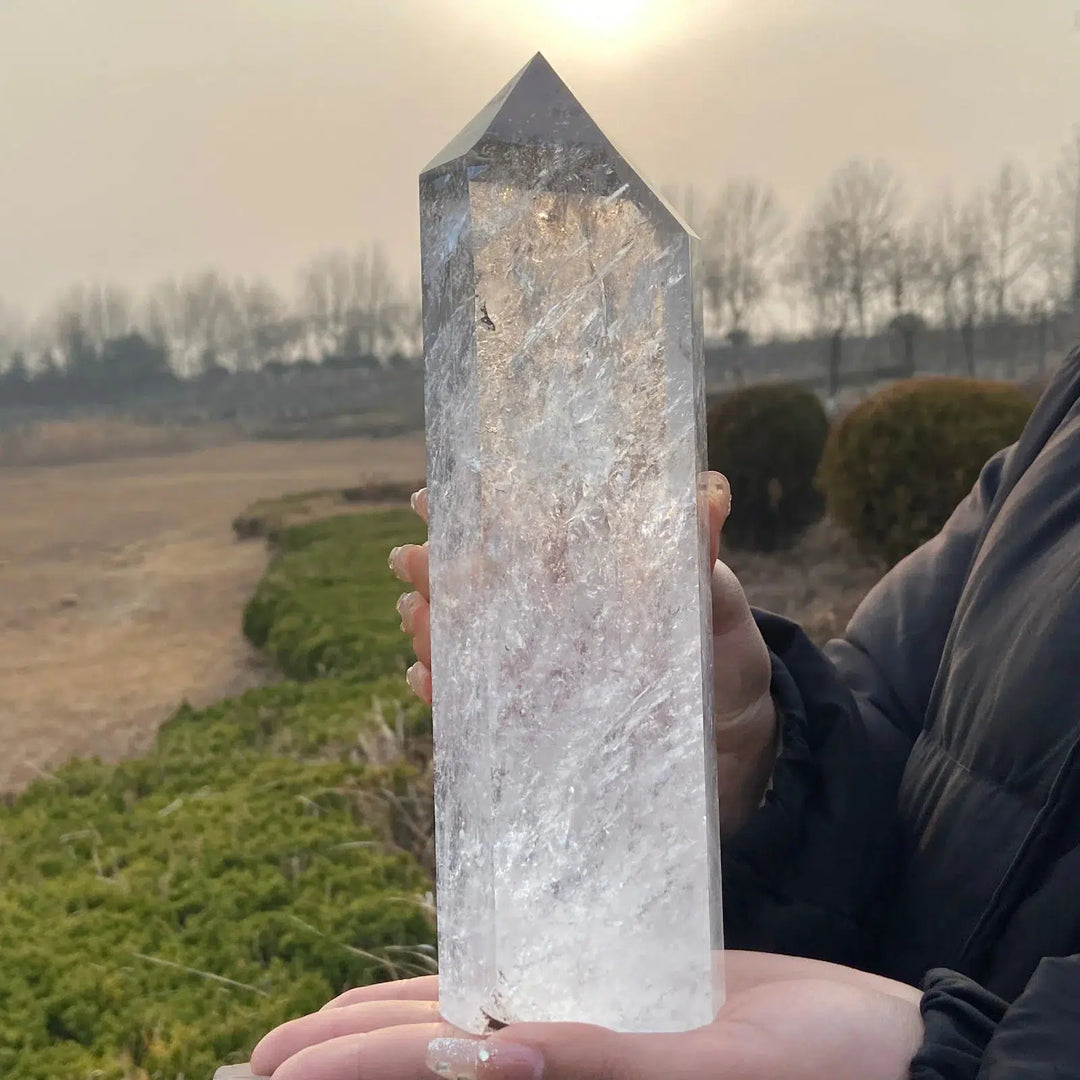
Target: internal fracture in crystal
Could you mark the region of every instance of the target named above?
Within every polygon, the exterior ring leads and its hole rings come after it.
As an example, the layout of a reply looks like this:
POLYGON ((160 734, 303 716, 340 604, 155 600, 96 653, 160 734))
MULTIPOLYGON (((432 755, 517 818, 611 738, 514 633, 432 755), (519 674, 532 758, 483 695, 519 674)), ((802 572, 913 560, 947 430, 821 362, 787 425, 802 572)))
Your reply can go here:
POLYGON ((437 875, 441 1010, 449 1021, 472 1032, 515 1021, 576 1020, 626 1030, 681 1030, 709 1022, 722 1001, 719 853, 713 740, 708 540, 698 481, 705 468, 700 309, 694 284, 695 236, 622 158, 543 58, 537 55, 421 175, 421 208, 430 529, 432 671, 436 752, 437 875))

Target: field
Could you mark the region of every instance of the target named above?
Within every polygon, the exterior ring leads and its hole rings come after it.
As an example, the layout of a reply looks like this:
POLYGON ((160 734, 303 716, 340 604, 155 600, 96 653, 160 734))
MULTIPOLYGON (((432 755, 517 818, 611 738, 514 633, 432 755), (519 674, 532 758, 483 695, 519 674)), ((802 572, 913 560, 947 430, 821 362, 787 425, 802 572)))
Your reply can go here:
MULTIPOLYGON (((146 750, 158 725, 184 700, 199 706, 263 681, 264 666, 240 633, 240 613, 266 565, 265 545, 235 541, 231 519, 251 502, 286 492, 352 486, 373 480, 418 481, 424 473, 423 444, 415 438, 217 445, 176 453, 51 466, 0 468, 0 735, 5 752, 0 762, 0 793, 17 790, 33 777, 74 755, 97 754, 110 761, 146 750)), ((66 441, 38 453, 76 453, 66 441)))

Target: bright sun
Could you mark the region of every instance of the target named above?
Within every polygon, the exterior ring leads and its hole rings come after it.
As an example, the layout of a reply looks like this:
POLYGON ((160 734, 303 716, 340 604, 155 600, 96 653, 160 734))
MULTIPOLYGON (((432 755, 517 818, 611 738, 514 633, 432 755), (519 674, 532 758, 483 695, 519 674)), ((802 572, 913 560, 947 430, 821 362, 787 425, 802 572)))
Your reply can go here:
POLYGON ((585 52, 594 57, 624 55, 634 52, 639 47, 666 37, 680 28, 685 23, 688 10, 711 0, 510 0, 510 9, 519 31, 525 31, 542 44, 556 43, 559 51, 585 52))
POLYGON ((594 60, 626 60, 640 51, 682 37, 694 23, 715 14, 718 6, 726 8, 732 0, 469 0, 473 15, 482 11, 486 29, 516 43, 526 41, 529 47, 550 50, 557 56, 576 54, 594 60))
POLYGON ((647 0, 547 0, 546 4, 539 5, 547 8, 550 14, 565 21, 572 28, 577 28, 586 33, 599 35, 612 34, 621 37, 629 36, 644 28, 643 24, 651 22, 649 9, 657 6, 647 0))

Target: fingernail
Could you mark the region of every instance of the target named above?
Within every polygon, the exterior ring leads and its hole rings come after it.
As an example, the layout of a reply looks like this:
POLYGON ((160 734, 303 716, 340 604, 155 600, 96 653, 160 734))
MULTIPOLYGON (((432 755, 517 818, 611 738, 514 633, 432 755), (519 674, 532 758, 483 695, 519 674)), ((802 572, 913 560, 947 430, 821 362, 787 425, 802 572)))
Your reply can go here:
POLYGON ((431 1041, 428 1048, 427 1063, 428 1069, 445 1080, 542 1080, 544 1061, 538 1049, 511 1043, 457 1038, 442 1038, 431 1041))
POLYGON ((406 676, 406 682, 413 691, 418 694, 421 692, 420 685, 420 663, 418 662, 407 669, 406 676))
POLYGON ((416 607, 417 593, 402 593, 397 599, 397 612, 402 618, 402 631, 407 634, 413 633, 413 612, 416 607))
POLYGON ((414 512, 416 512, 418 508, 419 500, 421 493, 423 489, 420 489, 412 494, 410 500, 410 505, 414 512))
POLYGON ((402 580, 402 571, 400 565, 401 553, 403 548, 399 546, 392 549, 389 555, 388 562, 389 567, 396 577, 402 580))

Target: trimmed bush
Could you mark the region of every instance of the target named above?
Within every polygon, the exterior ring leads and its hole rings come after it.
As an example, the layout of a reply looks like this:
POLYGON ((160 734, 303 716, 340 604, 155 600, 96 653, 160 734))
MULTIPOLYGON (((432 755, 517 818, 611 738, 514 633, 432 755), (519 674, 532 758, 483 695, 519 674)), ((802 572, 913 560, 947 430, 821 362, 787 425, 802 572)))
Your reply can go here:
POLYGON ((742 388, 720 395, 709 403, 707 418, 709 468, 724 473, 732 488, 732 512, 724 528, 724 542, 734 547, 768 552, 792 544, 823 513, 823 500, 813 481, 830 425, 823 406, 813 392, 794 385, 768 384, 742 388))
POLYGON ((983 465, 994 453, 1017 440, 1034 406, 1028 397, 1011 384, 959 378, 925 378, 900 382, 868 398, 833 426, 821 463, 818 481, 826 496, 829 514, 848 529, 865 550, 895 563, 935 535, 973 486, 983 465))
POLYGON ((335 517, 287 529, 278 537, 281 550, 244 611, 244 631, 253 644, 265 650, 288 676, 302 680, 338 674, 363 679, 404 670, 414 659, 395 610, 396 597, 408 588, 391 575, 386 560, 392 545, 424 540, 426 528, 409 509, 335 517))

